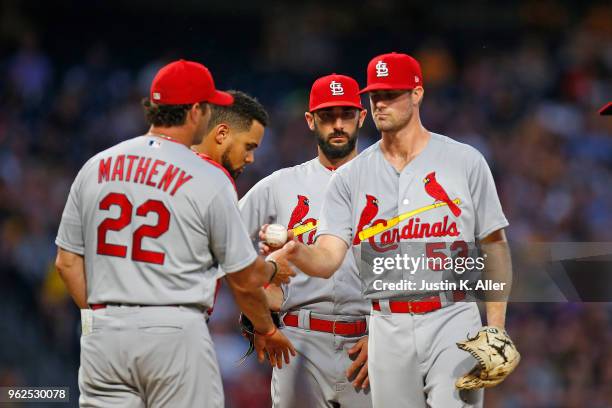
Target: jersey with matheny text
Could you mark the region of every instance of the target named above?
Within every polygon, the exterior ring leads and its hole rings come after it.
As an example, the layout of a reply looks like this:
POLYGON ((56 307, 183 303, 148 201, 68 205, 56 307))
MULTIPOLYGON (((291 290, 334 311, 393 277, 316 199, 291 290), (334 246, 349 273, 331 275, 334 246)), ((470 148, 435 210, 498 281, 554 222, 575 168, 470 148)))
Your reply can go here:
POLYGON ((118 144, 94 156, 81 169, 72 186, 63 214, 56 242, 59 247, 84 256, 87 282, 87 300, 89 304, 108 303, 155 305, 197 304, 212 308, 217 281, 223 274, 239 271, 252 263, 257 256, 240 216, 235 189, 226 175, 218 168, 199 157, 187 147, 172 140, 146 134, 118 144))

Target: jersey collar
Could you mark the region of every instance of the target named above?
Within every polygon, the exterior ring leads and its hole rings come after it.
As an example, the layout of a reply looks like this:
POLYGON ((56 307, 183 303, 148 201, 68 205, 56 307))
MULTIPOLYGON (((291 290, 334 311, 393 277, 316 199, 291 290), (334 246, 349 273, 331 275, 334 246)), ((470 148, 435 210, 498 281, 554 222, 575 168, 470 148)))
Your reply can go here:
POLYGON ((237 193, 237 188, 235 182, 235 180, 233 179, 228 171, 222 165, 215 161, 209 156, 207 154, 194 151, 195 155, 196 154, 205 161, 218 168, 223 171, 224 174, 228 177, 237 193))

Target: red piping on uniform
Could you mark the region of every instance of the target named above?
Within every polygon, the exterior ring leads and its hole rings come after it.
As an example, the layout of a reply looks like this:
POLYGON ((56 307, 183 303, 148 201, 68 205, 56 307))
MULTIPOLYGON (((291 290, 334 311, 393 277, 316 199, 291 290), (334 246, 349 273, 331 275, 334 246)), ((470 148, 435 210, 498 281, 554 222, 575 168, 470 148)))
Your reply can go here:
POLYGON ((237 191, 236 185, 234 180, 231 176, 230 174, 222 165, 215 161, 207 155, 203 153, 198 152, 194 152, 204 160, 223 171, 224 173, 229 179, 234 187, 235 190, 237 191))

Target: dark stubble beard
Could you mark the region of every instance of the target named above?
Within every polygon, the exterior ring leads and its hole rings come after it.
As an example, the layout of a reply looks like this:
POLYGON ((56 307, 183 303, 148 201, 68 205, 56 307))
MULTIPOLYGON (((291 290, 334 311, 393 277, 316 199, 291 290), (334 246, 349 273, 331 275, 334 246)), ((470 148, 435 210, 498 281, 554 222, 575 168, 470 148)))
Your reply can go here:
POLYGON ((348 156, 355 148, 357 141, 357 130, 352 136, 345 132, 339 131, 335 131, 327 135, 327 141, 324 136, 320 134, 319 130, 315 129, 318 145, 326 157, 330 159, 339 159, 348 156), (334 145, 329 142, 330 138, 341 136, 347 137, 347 142, 343 145, 334 145))
POLYGON ((223 153, 221 159, 221 164, 228 172, 235 181, 242 172, 242 168, 236 169, 233 168, 231 162, 229 158, 229 153, 231 149, 230 145, 223 153))

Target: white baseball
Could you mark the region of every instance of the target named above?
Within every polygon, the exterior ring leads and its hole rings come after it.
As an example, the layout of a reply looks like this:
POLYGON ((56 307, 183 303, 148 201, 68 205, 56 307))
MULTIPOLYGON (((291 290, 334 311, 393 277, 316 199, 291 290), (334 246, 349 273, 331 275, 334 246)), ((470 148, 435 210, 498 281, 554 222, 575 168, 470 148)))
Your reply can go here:
POLYGON ((265 243, 271 247, 279 247, 285 244, 287 240, 287 232, 286 228, 282 225, 278 224, 270 224, 267 228, 265 232, 265 243))

